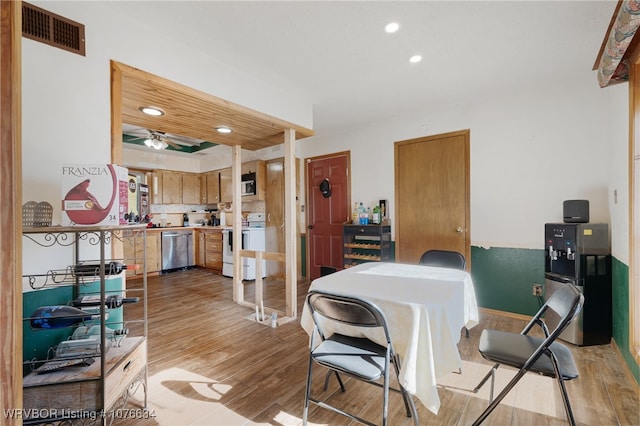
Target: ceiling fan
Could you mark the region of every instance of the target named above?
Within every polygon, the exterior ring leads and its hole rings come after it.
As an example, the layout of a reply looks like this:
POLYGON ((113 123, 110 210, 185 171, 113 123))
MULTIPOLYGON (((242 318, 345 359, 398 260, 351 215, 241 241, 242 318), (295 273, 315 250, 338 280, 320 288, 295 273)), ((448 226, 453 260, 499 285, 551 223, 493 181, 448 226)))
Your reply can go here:
POLYGON ((182 147, 163 132, 159 131, 155 131, 148 129, 141 129, 137 132, 127 132, 131 136, 136 136, 134 137, 129 139, 129 141, 144 140, 144 144, 149 147, 158 150, 165 149, 170 146, 178 150, 182 150, 182 147), (143 134, 141 136, 137 136, 137 135, 143 134))

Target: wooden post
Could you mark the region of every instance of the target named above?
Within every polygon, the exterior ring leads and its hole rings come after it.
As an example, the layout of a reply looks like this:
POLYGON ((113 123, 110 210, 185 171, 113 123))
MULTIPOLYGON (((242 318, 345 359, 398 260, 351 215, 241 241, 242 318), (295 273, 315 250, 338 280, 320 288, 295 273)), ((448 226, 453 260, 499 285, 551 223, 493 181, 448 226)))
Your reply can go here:
POLYGON ((262 266, 263 252, 259 251, 256 251, 255 254, 256 269, 255 288, 255 303, 259 310, 260 314, 260 321, 265 320, 262 316, 264 313, 263 285, 262 272, 262 266))
MULTIPOLYGON (((2 350, 2 361, 0 367, 0 380, 2 387, 0 394, 0 408, 3 413, 23 408, 22 387, 22 354, 23 350, 22 321, 22 201, 21 90, 21 66, 22 2, 2 0, 0 4, 0 116, 2 130, 0 138, 0 204, 3 209, 0 219, 0 246, 2 253, 0 265, 0 346, 2 350)), ((21 418, 3 416, 3 425, 22 425, 21 418)))
POLYGON ((233 204, 232 206, 233 212, 232 216, 233 220, 233 238, 232 242, 234 250, 233 251, 233 301, 241 304, 244 300, 244 289, 242 281, 242 263, 240 253, 242 246, 242 233, 241 212, 242 208, 241 195, 241 148, 238 144, 232 147, 232 198, 233 204))
POLYGON ((286 315, 293 318, 297 317, 297 262, 296 225, 297 221, 296 202, 296 184, 295 173, 296 169, 295 156, 295 129, 287 129, 284 133, 284 149, 285 153, 284 157, 285 185, 285 251, 286 255, 285 264, 286 296, 286 315))

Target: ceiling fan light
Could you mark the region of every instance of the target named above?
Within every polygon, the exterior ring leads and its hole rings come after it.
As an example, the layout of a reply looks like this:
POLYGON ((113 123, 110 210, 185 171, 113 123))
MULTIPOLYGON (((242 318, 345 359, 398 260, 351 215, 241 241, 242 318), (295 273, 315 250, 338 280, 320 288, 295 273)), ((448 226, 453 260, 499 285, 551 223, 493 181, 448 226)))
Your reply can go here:
POLYGON ((232 132, 232 129, 228 127, 224 126, 219 126, 218 128, 217 126, 215 130, 219 133, 224 134, 228 134, 232 132))
POLYGON ((151 106, 143 106, 139 107, 139 110, 145 114, 153 116, 162 116, 166 113, 163 110, 157 107, 151 106))

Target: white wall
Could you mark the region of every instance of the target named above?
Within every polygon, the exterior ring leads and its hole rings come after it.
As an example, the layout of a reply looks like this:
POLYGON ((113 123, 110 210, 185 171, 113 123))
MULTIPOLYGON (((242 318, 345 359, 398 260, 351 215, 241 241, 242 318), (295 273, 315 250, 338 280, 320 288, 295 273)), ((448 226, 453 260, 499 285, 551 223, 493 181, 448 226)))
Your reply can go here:
POLYGON ((392 225, 394 209, 394 142, 424 136, 469 129, 471 136, 471 240, 473 245, 524 248, 543 248, 542 233, 544 222, 562 221, 562 201, 568 199, 590 199, 591 222, 610 222, 608 197, 611 147, 607 137, 606 92, 598 87, 595 74, 585 67, 585 72, 551 82, 544 86, 508 88, 485 99, 477 99, 466 105, 444 105, 436 111, 417 111, 412 116, 394 117, 337 135, 318 135, 298 142, 297 153, 302 159, 347 149, 351 150, 352 182, 352 199, 372 205, 380 199, 388 199, 392 225))
MULTIPOLYGON (((34 1, 36 5, 86 25, 86 58, 24 38, 22 56, 23 102, 23 200, 48 201, 54 206, 54 224, 60 221, 60 165, 72 163, 110 163, 110 72, 109 61, 113 59, 222 98, 305 127, 312 128, 312 107, 310 102, 295 93, 228 66, 171 39, 164 39, 161 31, 147 31, 124 14, 118 15, 111 8, 114 2, 76 2, 34 1)), ((126 3, 115 2, 118 10, 126 11, 126 3)))
POLYGON ((629 237, 630 233, 629 222, 629 107, 628 83, 611 86, 603 90, 606 94, 606 111, 608 123, 606 131, 606 139, 603 143, 608 147, 609 157, 608 205, 611 216, 611 232, 612 255, 629 266, 629 237))

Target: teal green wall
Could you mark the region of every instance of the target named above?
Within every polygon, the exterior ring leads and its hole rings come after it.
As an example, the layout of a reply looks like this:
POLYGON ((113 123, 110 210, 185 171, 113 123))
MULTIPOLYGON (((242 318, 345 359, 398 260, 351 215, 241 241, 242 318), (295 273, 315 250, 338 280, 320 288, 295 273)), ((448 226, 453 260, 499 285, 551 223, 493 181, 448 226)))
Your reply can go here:
MULTIPOLYGON (((43 306, 58 305, 67 305, 72 300, 82 294, 88 294, 99 292, 99 282, 78 286, 61 286, 23 293, 23 314, 26 319, 23 323, 23 361, 52 358, 53 354, 48 351, 61 341, 67 339, 75 329, 70 327, 57 329, 46 330, 32 329, 28 319, 36 309, 43 306)), ((123 319, 122 308, 109 310, 109 317, 106 323, 114 328, 121 328, 123 319)), ((106 291, 121 291, 123 287, 123 280, 119 276, 106 280, 106 291)), ((27 375, 31 368, 26 364, 22 372, 27 375)))
POLYGON ((625 359, 637 383, 640 383, 640 367, 631 353, 629 338, 630 328, 629 305, 629 270, 628 266, 613 257, 612 262, 612 290, 613 294, 612 303, 612 309, 613 337, 617 345, 625 359))
POLYGON ((532 295, 532 284, 537 283, 544 284, 544 250, 528 249, 501 248, 497 247, 488 249, 475 246, 471 246, 471 273, 475 288, 478 305, 487 308, 526 315, 534 315, 540 307, 539 299, 532 295))

